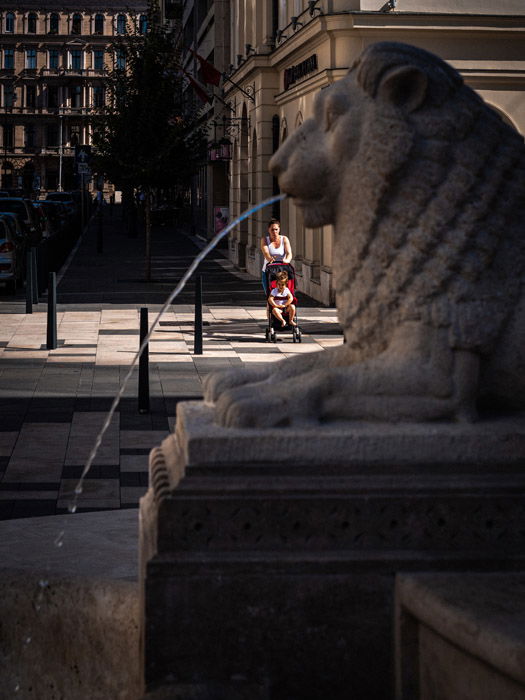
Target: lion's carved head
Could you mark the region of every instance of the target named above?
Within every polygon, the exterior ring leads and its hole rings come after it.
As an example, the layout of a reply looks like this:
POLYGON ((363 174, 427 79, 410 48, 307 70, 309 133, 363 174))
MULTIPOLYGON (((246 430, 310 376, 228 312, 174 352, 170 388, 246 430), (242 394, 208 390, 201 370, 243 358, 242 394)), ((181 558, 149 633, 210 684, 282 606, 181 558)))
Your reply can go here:
POLYGON ((488 353, 519 297, 525 268, 525 199, 525 150, 522 137, 512 129, 469 88, 455 70, 435 56, 415 47, 392 43, 380 43, 367 47, 345 78, 319 93, 312 117, 287 139, 269 164, 281 187, 300 206, 307 227, 335 224, 334 266, 339 314, 348 341, 364 356, 384 349, 395 325, 409 318, 449 327, 451 345, 488 353))

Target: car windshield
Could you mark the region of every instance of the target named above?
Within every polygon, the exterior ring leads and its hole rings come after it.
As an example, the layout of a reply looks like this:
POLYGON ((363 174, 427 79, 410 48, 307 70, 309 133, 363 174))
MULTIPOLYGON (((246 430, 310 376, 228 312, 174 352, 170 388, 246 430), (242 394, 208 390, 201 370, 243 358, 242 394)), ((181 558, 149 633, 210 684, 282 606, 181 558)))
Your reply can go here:
POLYGON ((2 211, 15 213, 19 215, 23 221, 27 219, 27 211, 25 206, 23 202, 16 201, 10 200, 0 201, 0 210, 2 211))

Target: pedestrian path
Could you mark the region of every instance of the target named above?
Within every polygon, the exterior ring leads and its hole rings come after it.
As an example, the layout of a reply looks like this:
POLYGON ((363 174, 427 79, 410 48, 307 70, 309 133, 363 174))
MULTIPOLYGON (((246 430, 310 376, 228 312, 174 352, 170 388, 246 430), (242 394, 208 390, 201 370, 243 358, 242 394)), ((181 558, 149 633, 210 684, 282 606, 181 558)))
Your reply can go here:
MULTIPOLYGON (((75 486, 110 405, 130 367, 139 344, 139 309, 148 307, 150 324, 199 249, 196 241, 176 230, 165 227, 154 230, 152 276, 149 282, 143 281, 143 237, 129 238, 116 208, 114 219, 104 222, 104 253, 97 252, 97 221, 86 232, 58 286, 58 349, 46 350, 46 307, 43 300, 26 316, 24 299, 0 300, 0 519, 66 513, 75 486)), ((137 401, 138 370, 134 370, 122 400, 91 469, 78 502, 78 511, 135 508, 147 485, 147 454, 167 435, 175 420, 178 401, 202 398, 202 378, 210 372, 244 364, 273 362, 298 353, 311 352, 343 342, 334 308, 321 308, 299 294, 299 316, 304 342, 294 344, 290 333, 277 344, 265 343, 265 308, 259 280, 237 270, 216 250, 199 268, 204 280, 204 334, 202 355, 194 355, 194 315, 192 283, 162 317, 150 341, 150 413, 139 415, 137 401)))

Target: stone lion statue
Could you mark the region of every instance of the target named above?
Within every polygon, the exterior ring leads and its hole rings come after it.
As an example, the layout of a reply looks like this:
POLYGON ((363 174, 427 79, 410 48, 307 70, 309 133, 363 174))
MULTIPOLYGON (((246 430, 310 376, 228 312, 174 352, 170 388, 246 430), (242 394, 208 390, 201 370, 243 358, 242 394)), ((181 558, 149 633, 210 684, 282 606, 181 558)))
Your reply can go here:
POLYGON ((334 224, 334 270, 338 312, 346 344, 255 369, 237 370, 210 376, 205 384, 205 398, 216 403, 216 420, 226 426, 281 426, 346 419, 390 421, 475 420, 480 398, 499 406, 525 407, 525 153, 524 139, 467 87, 454 69, 432 54, 405 44, 379 43, 366 48, 345 78, 318 94, 313 116, 291 135, 271 159, 270 168, 279 179, 280 186, 303 212, 306 227, 334 224))

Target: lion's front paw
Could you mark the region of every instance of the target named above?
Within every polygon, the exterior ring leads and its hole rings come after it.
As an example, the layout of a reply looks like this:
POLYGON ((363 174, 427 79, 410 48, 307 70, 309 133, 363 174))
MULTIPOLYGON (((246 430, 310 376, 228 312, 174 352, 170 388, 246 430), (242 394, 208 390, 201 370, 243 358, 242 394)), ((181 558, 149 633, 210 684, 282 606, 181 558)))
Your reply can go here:
POLYGON ((288 425, 290 423, 289 416, 289 407, 285 398, 278 395, 272 385, 262 383, 240 386, 227 390, 218 399, 215 409, 217 422, 227 427, 240 427, 244 428, 255 427, 263 428, 288 425))
POLYGON ((227 390, 266 379, 270 370, 266 368, 261 369, 240 367, 235 369, 219 372, 212 373, 206 376, 203 382, 204 396, 205 401, 216 402, 221 395, 227 390))

